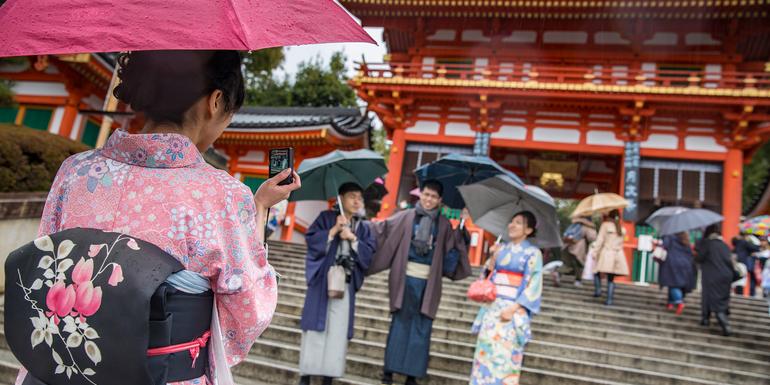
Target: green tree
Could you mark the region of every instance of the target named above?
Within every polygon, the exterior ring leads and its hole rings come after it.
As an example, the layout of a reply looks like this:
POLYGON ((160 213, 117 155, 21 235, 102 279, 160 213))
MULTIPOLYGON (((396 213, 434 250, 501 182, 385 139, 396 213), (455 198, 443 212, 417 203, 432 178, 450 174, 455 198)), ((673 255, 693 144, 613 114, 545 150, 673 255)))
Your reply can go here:
POLYGON ((250 53, 257 56, 246 58, 245 65, 247 84, 247 94, 246 101, 247 105, 272 106, 279 106, 332 107, 341 106, 351 107, 356 105, 355 93, 347 84, 345 57, 341 52, 334 53, 327 66, 319 57, 301 63, 293 83, 286 77, 279 79, 271 73, 280 67, 284 59, 282 51, 278 54, 274 52, 270 53, 260 54, 261 50, 250 53))
POLYGON ((386 130, 383 128, 375 128, 370 132, 371 138, 371 145, 373 150, 383 156, 387 165, 389 160, 390 150, 390 143, 388 140, 386 130))
POLYGON ((346 58, 342 52, 335 52, 332 56, 327 69, 319 58, 301 63, 294 83, 291 89, 291 103, 295 106, 330 107, 337 106, 351 107, 356 105, 356 95, 347 83, 346 68, 345 64, 346 58))
POLYGON ((743 193, 742 200, 744 212, 749 211, 763 192, 770 173, 770 142, 764 144, 754 155, 750 163, 744 167, 743 182, 743 193))
POLYGON ((279 80, 274 77, 273 73, 276 69, 280 68, 285 58, 283 50, 281 47, 272 48, 244 53, 244 74, 246 86, 246 105, 271 106, 285 106, 290 105, 290 96, 288 80, 279 80))
MULTIPOLYGON (((7 80, 0 79, 0 107, 6 107, 13 106, 15 103, 13 99, 12 82, 7 80)), ((10 64, 17 64, 26 59, 22 57, 23 58, 0 58, 0 66, 10 64)), ((0 6, 2 3, 0 0, 0 6)))

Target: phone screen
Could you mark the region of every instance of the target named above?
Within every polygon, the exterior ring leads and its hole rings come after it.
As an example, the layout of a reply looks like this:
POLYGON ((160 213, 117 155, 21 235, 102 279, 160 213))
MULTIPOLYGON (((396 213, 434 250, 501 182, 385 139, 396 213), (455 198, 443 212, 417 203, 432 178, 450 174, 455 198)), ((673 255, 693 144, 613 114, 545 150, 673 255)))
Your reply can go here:
MULTIPOLYGON (((277 149, 271 149, 269 152, 269 177, 271 178, 278 174, 285 169, 294 169, 294 161, 293 148, 281 148, 277 149)), ((279 185, 285 185, 293 183, 293 176, 291 175, 279 183, 279 185)))

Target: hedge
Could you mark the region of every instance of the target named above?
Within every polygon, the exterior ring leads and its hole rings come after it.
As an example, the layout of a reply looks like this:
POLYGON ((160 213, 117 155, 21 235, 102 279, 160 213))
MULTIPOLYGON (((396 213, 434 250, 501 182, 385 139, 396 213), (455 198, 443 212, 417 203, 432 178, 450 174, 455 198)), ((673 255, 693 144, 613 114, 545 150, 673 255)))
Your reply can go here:
POLYGON ((48 191, 61 164, 66 158, 76 153, 88 150, 88 146, 51 133, 20 126, 5 124, 0 124, 0 192, 21 192, 48 191))

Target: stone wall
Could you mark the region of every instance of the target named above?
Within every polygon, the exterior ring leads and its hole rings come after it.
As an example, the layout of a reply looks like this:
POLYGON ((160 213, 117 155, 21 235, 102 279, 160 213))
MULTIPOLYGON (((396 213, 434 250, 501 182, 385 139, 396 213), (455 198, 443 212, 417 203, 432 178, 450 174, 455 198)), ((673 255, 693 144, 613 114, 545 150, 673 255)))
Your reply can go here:
POLYGON ((2 193, 0 196, 0 292, 4 292, 5 282, 5 271, 4 267, 7 256, 11 251, 35 239, 43 210, 47 193, 2 193))

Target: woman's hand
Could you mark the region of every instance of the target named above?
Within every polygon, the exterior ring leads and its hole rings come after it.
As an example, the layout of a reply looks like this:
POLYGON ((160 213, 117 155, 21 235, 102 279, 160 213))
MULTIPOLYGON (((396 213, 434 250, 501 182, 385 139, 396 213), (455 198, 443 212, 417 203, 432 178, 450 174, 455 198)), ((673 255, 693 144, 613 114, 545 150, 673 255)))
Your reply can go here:
POLYGON ((288 198, 291 192, 300 188, 301 184, 299 175, 288 168, 272 178, 265 181, 258 189, 254 196, 256 208, 256 213, 255 218, 257 225, 255 233, 256 238, 260 243, 264 243, 264 230, 266 221, 268 217, 268 210, 276 204, 288 198), (286 179, 293 172, 293 183, 281 186, 277 184, 286 179))
POLYGON ((511 321, 513 317, 516 313, 521 307, 522 306, 517 303, 516 303, 511 306, 503 310, 500 317, 503 322, 507 322, 511 321))
POLYGON ((287 169, 262 183, 255 194, 255 202, 258 210, 263 209, 267 209, 282 201, 289 198, 290 193, 300 188, 301 186, 301 181, 299 175, 290 169, 287 169), (293 175, 293 181, 291 184, 280 186, 278 184, 290 175, 293 175))

